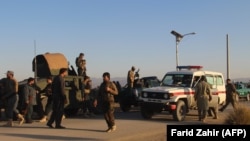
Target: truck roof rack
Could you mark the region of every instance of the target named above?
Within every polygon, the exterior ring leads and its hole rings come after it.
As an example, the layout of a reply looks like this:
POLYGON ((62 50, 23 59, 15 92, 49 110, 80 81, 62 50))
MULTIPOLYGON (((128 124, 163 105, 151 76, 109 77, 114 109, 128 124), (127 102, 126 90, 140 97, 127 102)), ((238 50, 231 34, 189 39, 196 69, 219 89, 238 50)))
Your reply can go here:
POLYGON ((197 65, 189 65, 185 66, 177 66, 177 69, 180 70, 184 69, 189 70, 199 70, 203 68, 203 66, 197 65))

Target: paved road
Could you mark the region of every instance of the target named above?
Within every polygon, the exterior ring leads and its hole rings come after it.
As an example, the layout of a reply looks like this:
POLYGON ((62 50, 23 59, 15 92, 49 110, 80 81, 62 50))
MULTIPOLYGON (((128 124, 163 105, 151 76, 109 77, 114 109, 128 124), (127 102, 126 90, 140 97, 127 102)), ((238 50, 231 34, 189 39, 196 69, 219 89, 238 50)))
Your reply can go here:
MULTIPOLYGON (((24 124, 21 126, 17 125, 17 121, 15 121, 15 126, 10 128, 6 127, 1 127, 5 122, 0 122, 0 139, 7 141, 59 141, 83 141, 87 140, 92 141, 131 141, 135 140, 154 141, 166 141, 166 126, 170 124, 204 124, 198 121, 197 120, 197 111, 193 110, 188 114, 185 121, 181 122, 177 122, 172 120, 172 116, 165 113, 160 114, 155 116, 150 120, 143 120, 137 108, 127 113, 121 112, 118 107, 116 114, 117 131, 109 133, 104 132, 107 128, 104 120, 102 115, 97 115, 92 118, 84 118, 80 115, 63 120, 63 125, 67 127, 66 129, 51 129, 47 127, 44 123, 35 122, 31 124, 24 124)), ((223 113, 219 113, 219 120, 214 120, 210 116, 205 124, 219 124, 223 124, 223 121, 226 115, 233 109, 230 105, 223 113)), ((250 106, 250 102, 243 102, 247 105, 250 106)))

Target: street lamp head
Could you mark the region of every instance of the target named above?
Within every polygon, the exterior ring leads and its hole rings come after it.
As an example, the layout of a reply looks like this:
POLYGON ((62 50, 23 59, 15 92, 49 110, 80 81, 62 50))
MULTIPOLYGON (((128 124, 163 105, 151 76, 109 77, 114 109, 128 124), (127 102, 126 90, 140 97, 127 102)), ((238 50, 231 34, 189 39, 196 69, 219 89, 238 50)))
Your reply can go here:
POLYGON ((172 29, 171 34, 172 34, 178 38, 182 38, 184 36, 179 33, 173 30, 172 29))

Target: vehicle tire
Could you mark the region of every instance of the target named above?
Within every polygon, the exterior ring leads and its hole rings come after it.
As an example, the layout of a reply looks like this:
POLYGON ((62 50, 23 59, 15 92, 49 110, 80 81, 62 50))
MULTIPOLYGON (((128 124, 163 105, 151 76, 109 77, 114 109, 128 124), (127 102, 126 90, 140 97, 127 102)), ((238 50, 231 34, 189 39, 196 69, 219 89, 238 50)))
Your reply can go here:
POLYGON ((177 103, 176 108, 177 109, 173 111, 173 119, 177 121, 183 121, 185 119, 187 112, 187 107, 184 101, 183 100, 179 100, 177 103))
POLYGON ((247 94, 246 99, 248 101, 250 101, 250 94, 247 94))
POLYGON ((131 109, 131 105, 123 102, 120 102, 120 109, 124 112, 129 112, 131 109))
POLYGON ((71 109, 66 109, 64 110, 64 114, 67 116, 73 116, 77 115, 77 114, 79 110, 79 108, 69 108, 71 109))
POLYGON ((148 106, 144 105, 142 105, 140 110, 141 112, 142 117, 145 119, 151 119, 154 114, 154 113, 153 109, 148 106))

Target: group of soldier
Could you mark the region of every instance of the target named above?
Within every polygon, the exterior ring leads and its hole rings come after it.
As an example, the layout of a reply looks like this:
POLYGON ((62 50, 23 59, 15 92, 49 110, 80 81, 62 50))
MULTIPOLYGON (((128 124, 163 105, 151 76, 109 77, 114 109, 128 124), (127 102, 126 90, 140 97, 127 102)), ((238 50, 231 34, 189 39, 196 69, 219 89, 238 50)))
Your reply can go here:
POLYGON ((238 108, 237 107, 236 100, 236 89, 234 84, 232 84, 231 79, 227 79, 226 82, 226 103, 222 107, 218 109, 218 107, 209 107, 209 101, 213 100, 212 99, 211 89, 211 85, 206 81, 206 77, 204 76, 202 76, 199 82, 195 88, 195 93, 194 98, 197 102, 198 113, 198 117, 199 121, 205 122, 209 112, 209 114, 214 114, 214 119, 218 119, 218 110, 222 112, 226 109, 227 106, 231 103, 234 109, 238 108))
MULTIPOLYGON (((58 75, 53 78, 50 75, 47 79, 47 85, 44 89, 39 91, 34 87, 35 79, 31 77, 27 79, 27 84, 23 87, 24 95, 25 107, 24 111, 20 112, 17 107, 19 99, 18 90, 18 83, 14 77, 14 71, 7 71, 6 76, 7 77, 0 80, 1 95, 1 100, 0 104, 5 110, 5 114, 7 118, 7 122, 4 126, 13 127, 13 117, 16 116, 19 121, 20 126, 23 122, 32 123, 33 105, 40 105, 40 111, 42 115, 40 122, 44 122, 48 121, 46 125, 50 128, 57 128, 61 129, 65 128, 61 124, 64 114, 64 104, 67 103, 66 97, 64 89, 65 89, 64 78, 67 74, 68 68, 61 68, 58 75), (37 102, 37 96, 40 97, 39 93, 44 93, 47 98, 47 101, 45 106, 45 110, 43 110, 43 106, 39 100, 37 102), (51 111, 52 113, 48 120, 48 116, 51 111), (55 127, 52 125, 55 121, 55 127)), ((116 130, 116 127, 114 113, 115 109, 114 105, 115 103, 114 96, 118 95, 118 91, 117 87, 114 83, 110 81, 110 72, 104 72, 102 76, 103 77, 103 81, 99 87, 97 97, 95 97, 93 104, 90 100, 91 86, 91 81, 90 77, 86 74, 86 61, 84 58, 84 54, 80 53, 75 62, 76 63, 78 75, 83 77, 83 81, 82 98, 84 104, 82 109, 85 116, 86 116, 87 112, 93 113, 92 105, 96 108, 97 104, 101 104, 102 112, 103 110, 105 120, 107 124, 108 128, 105 132, 111 132, 116 130)), ((207 116, 207 112, 209 109, 208 103, 212 100, 211 91, 211 87, 206 81, 205 76, 201 76, 201 80, 198 84, 195 89, 195 93, 194 97, 197 102, 198 112, 198 116, 200 121, 205 121, 207 116)), ((218 110, 222 112, 226 108, 229 103, 232 103, 233 107, 236 108, 236 105, 234 97, 236 90, 230 79, 227 79, 226 92, 226 104, 218 110)), ((133 89, 133 87, 135 76, 135 68, 136 67, 132 66, 127 75, 127 80, 128 88, 133 89)), ((217 119, 218 117, 217 115, 218 107, 215 107, 214 112, 214 118, 217 119)))

